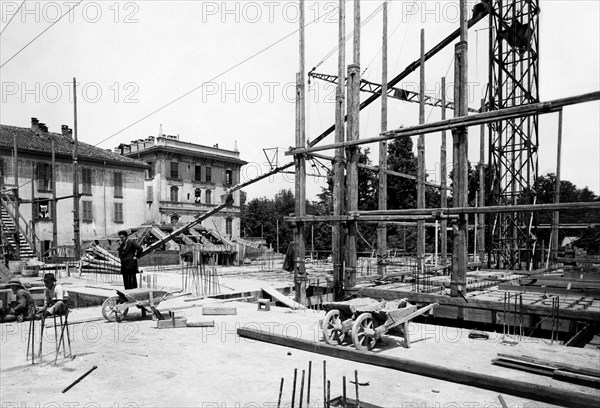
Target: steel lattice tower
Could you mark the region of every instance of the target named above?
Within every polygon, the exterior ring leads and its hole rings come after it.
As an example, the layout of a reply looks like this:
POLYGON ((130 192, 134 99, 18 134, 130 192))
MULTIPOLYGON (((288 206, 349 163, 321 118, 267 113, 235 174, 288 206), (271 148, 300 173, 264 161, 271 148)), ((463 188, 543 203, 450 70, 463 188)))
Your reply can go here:
MULTIPOLYGON (((493 0, 490 9, 490 26, 489 109, 494 110, 538 102, 539 26, 539 15, 538 0, 493 0)), ((538 173, 538 115, 495 123, 490 126, 489 141, 488 201, 489 205, 535 204, 536 196, 533 185, 538 173)), ((496 268, 519 269, 528 268, 535 264, 536 240, 536 220, 533 213, 502 213, 488 216, 488 262, 496 268)))

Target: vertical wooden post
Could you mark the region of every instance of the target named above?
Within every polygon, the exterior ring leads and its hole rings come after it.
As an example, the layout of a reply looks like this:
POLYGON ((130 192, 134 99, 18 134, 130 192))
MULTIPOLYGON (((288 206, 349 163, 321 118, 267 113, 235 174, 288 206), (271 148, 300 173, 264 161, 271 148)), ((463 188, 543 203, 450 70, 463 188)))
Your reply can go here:
MULTIPOLYGON (((441 208, 447 208, 447 153, 446 149, 447 143, 445 129, 441 134, 442 137, 440 155, 440 183, 441 187, 440 191, 441 199, 441 208)), ((441 243, 440 247, 441 257, 441 264, 445 266, 447 263, 447 223, 446 219, 442 219, 440 229, 441 227, 441 235, 440 239, 441 243)), ((441 94, 442 104, 441 119, 446 120, 446 77, 441 77, 441 94)))
MULTIPOLYGON (((354 0, 354 29, 353 62, 348 68, 348 101, 347 140, 350 141, 359 139, 360 85, 360 0, 354 0)), ((347 208, 347 212, 358 211, 358 146, 353 146, 346 149, 347 161, 346 175, 347 191, 346 190, 347 208)), ((346 243, 346 263, 344 285, 346 290, 355 285, 356 279, 357 249, 357 223, 354 221, 349 221, 346 243)))
MULTIPOLYGON (((304 0, 300 0, 300 43, 299 47, 300 61, 300 71, 297 75, 297 90, 296 105, 297 109, 296 130, 296 147, 300 148, 305 147, 305 88, 304 83, 305 79, 304 26, 305 22, 304 7, 304 0)), ((297 221, 295 230, 296 234, 296 264, 294 280, 295 282, 295 301, 301 304, 306 304, 306 282, 305 259, 305 226, 303 222, 297 221)), ((304 155, 300 154, 295 156, 295 174, 296 178, 295 205, 295 211, 297 218, 306 215, 306 177, 305 160, 304 155)))
POLYGON ((57 251, 57 208, 58 200, 57 202, 56 179, 57 174, 56 169, 55 144, 54 138, 52 136, 51 140, 52 160, 52 171, 51 175, 52 179, 52 203, 51 207, 52 227, 52 248, 54 248, 51 253, 56 257, 57 251))
MULTIPOLYGON (((418 136, 417 157, 418 161, 417 180, 417 208, 421 209, 425 208, 425 139, 423 134, 418 136)), ((425 52, 425 31, 421 28, 420 55, 420 69, 419 112, 419 124, 425 123, 425 60, 424 56, 425 52)), ((424 264, 425 242, 425 224, 423 220, 417 221, 417 256, 418 272, 423 273, 424 264)))
MULTIPOLYGON (((480 208, 485 206, 485 132, 486 124, 482 124, 480 128, 480 148, 479 171, 479 187, 478 202, 477 204, 480 208)), ((479 262, 483 262, 486 253, 485 246, 485 214, 476 214, 478 224, 477 237, 479 251, 478 252, 479 262)), ((481 111, 485 111, 485 99, 481 99, 481 111)))
MULTIPOLYGON (((388 80, 387 65, 387 61, 388 13, 387 2, 383 3, 383 22, 382 45, 382 81, 381 110, 381 133, 387 132, 387 97, 388 89, 387 84, 388 80)), ((379 144, 379 164, 378 203, 378 210, 387 210, 387 142, 382 140, 379 144)), ((378 274, 385 277, 386 273, 387 245, 387 223, 379 222, 377 228, 377 246, 378 252, 377 256, 378 260, 378 274)))
POLYGON ((15 249, 15 255, 17 260, 21 260, 20 251, 20 237, 18 224, 19 218, 20 208, 19 185, 18 157, 18 153, 17 138, 16 133, 13 138, 14 150, 13 173, 14 171, 14 188, 15 210, 15 214, 16 222, 14 235, 15 249))
POLYGON ((73 156, 73 216, 74 238, 74 252, 75 260, 77 261, 81 258, 80 243, 80 235, 79 198, 79 184, 78 161, 78 138, 77 115, 77 101, 76 78, 73 78, 74 115, 74 122, 73 137, 74 141, 73 156))
MULTIPOLYGON (((554 197, 554 203, 558 204, 560 202, 561 182, 561 161, 562 139, 562 133, 563 113, 562 108, 559 112, 558 121, 558 130, 557 153, 557 160, 556 175, 554 197)), ((558 239, 559 241, 559 211, 553 211, 552 230, 551 248, 553 261, 555 261, 558 254, 559 244, 558 239)))
MULTIPOLYGON (((335 131, 335 142, 338 143, 345 141, 345 76, 345 0, 339 0, 338 15, 339 28, 338 43, 338 84, 336 90, 335 131)), ((332 239, 332 248, 334 296, 336 300, 340 299, 343 295, 343 274, 344 276, 342 250, 343 246, 342 225, 339 221, 333 224, 332 239)), ((335 148, 335 158, 333 166, 334 171, 333 192, 333 211, 335 216, 341 216, 344 212, 344 181, 345 177, 344 172, 344 152, 343 148, 335 148)))
MULTIPOLYGON (((468 17, 467 0, 460 0, 460 42, 456 45, 455 88, 455 117, 466 116, 468 111, 468 28, 467 21, 468 17)), ((454 182, 453 197, 454 205, 458 207, 466 207, 468 203, 468 130, 465 126, 453 131, 453 148, 454 182)), ((465 292, 467 260, 467 216, 463 214, 459 218, 458 222, 453 224, 453 260, 451 282, 451 296, 459 296, 459 292, 465 292)))
MULTIPOLYGON (((32 160, 31 171, 31 219, 30 223, 31 227, 31 233, 30 237, 35 237, 35 207, 40 204, 35 202, 35 191, 36 169, 36 163, 32 160)), ((36 254, 38 249, 32 248, 34 254, 36 254)), ((35 239, 33 239, 34 246, 36 244, 35 239)), ((39 249, 41 254, 42 247, 40 247, 39 249)), ((41 258, 40 261, 44 261, 41 258)))

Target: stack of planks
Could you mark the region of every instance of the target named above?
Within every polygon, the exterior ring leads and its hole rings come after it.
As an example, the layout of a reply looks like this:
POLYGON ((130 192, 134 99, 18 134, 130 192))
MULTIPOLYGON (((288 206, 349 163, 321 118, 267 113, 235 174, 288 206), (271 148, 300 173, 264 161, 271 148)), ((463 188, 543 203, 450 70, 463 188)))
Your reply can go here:
POLYGON ((600 369, 597 367, 583 367, 583 366, 523 355, 498 353, 496 358, 492 359, 492 364, 542 375, 550 376, 558 380, 581 384, 595 388, 600 388, 600 369))
POLYGON ((81 272, 108 274, 120 274, 120 269, 121 263, 119 259, 104 249, 97 245, 91 245, 90 248, 86 249, 86 253, 81 260, 81 272))

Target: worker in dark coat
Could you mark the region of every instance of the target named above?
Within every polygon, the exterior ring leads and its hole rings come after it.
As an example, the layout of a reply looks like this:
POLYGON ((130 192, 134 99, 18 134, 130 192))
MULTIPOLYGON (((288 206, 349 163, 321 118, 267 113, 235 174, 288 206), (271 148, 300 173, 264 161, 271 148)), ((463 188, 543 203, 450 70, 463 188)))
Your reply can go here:
POLYGON ((7 285, 11 288, 16 297, 16 306, 10 309, 8 314, 5 316, 1 316, 3 321, 9 322, 15 320, 18 322, 35 319, 36 309, 34 301, 29 291, 25 289, 20 280, 20 279, 10 279, 7 285))
POLYGON ((118 250, 118 254, 121 261, 121 272, 123 276, 124 289, 133 289, 137 288, 137 280, 136 275, 138 272, 138 267, 137 260, 141 255, 143 250, 141 246, 135 241, 128 239, 128 232, 123 230, 118 232, 120 243, 118 250))

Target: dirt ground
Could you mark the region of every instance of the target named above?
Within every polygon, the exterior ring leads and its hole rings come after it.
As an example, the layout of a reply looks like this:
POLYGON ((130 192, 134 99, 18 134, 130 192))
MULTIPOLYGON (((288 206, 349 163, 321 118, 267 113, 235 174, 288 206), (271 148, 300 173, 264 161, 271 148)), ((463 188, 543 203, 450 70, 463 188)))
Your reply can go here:
MULTIPOLYGON (((156 329, 156 321, 143 317, 133 308, 122 323, 107 322, 101 316, 100 307, 73 309, 69 320, 80 323, 69 326, 73 359, 60 356, 54 365, 54 330, 47 328, 43 341, 43 363, 33 365, 26 360, 28 323, 0 324, 0 399, 2 408, 39 407, 207 407, 277 407, 281 379, 284 379, 282 406, 291 406, 294 370, 297 369, 297 386, 294 405, 299 406, 302 370, 307 380, 303 390, 302 406, 323 406, 323 366, 325 361, 327 379, 331 381, 331 398, 342 395, 344 375, 350 382, 357 370, 360 386, 359 397, 361 401, 387 407, 501 407, 497 393, 477 388, 283 347, 240 338, 236 333, 237 327, 253 328, 321 342, 319 323, 325 312, 274 307, 269 311, 257 311, 257 303, 227 302, 206 299, 190 302, 178 298, 161 303, 160 310, 178 309, 176 315, 187 317, 188 322, 214 321, 214 327, 200 328, 156 329), (202 305, 236 307, 237 315, 202 316, 202 305), (95 365, 95 370, 65 393, 65 388, 95 365), (311 365, 310 401, 308 401, 308 373, 309 361, 311 365)), ((490 360, 500 353, 519 353, 544 356, 560 356, 574 364, 600 366, 600 354, 594 350, 568 348, 538 339, 529 339, 513 346, 502 342, 501 335, 490 333, 490 340, 468 339, 468 330, 410 323, 412 348, 404 348, 400 337, 386 336, 373 352, 460 369, 588 393, 600 396, 600 391, 555 380, 551 378, 492 365, 490 360)), ((251 291, 256 286, 271 284, 278 287, 282 274, 276 275, 273 282, 262 276, 242 277, 223 273, 220 282, 238 290, 241 286, 251 291)), ((549 405, 504 394, 508 407, 544 407, 549 405)), ((354 384, 347 383, 347 395, 355 399, 354 384)))

